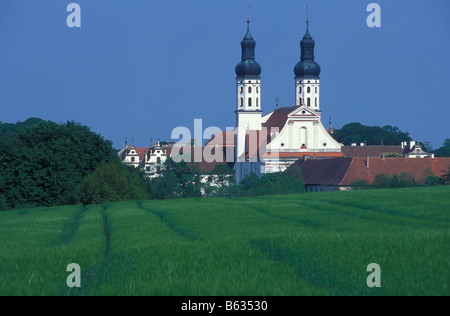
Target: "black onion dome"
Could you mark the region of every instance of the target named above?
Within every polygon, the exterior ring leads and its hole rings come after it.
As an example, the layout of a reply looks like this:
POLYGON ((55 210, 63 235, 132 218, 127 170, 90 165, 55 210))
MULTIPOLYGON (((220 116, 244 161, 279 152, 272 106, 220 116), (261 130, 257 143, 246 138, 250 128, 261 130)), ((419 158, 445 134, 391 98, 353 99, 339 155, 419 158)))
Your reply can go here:
POLYGON ((256 42, 253 38, 250 32, 249 25, 251 20, 247 20, 247 32, 242 41, 241 40, 242 54, 242 59, 237 65, 235 69, 236 74, 238 78, 252 78, 259 79, 261 72, 261 67, 255 60, 255 52, 256 42))
POLYGON ((320 67, 318 63, 314 61, 314 52, 315 42, 312 38, 309 32, 309 21, 307 21, 307 30, 303 38, 300 43, 301 51, 301 60, 295 65, 294 71, 296 78, 301 79, 318 79, 321 71, 320 67))

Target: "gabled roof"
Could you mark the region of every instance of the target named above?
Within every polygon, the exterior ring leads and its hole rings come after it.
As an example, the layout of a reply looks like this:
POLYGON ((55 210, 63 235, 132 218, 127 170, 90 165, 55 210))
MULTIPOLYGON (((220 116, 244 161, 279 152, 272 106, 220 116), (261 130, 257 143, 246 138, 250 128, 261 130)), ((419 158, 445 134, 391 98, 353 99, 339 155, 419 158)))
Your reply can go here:
POLYGON ((331 185, 348 186, 357 181, 362 180, 372 183, 377 175, 382 174, 391 175, 395 174, 408 173, 412 175, 418 183, 423 182, 427 174, 427 169, 432 172, 435 176, 441 176, 450 166, 450 158, 443 157, 431 159, 432 158, 416 158, 412 159, 400 158, 369 158, 369 162, 366 158, 357 157, 353 158, 346 157, 344 158, 299 160, 292 165, 299 166, 302 170, 305 184, 310 185, 331 185))
POLYGON ((293 106, 289 107, 285 107, 277 108, 270 117, 265 124, 265 126, 269 132, 273 128, 278 128, 280 132, 281 130, 285 125, 288 119, 288 115, 294 111, 295 110, 299 108, 299 106, 293 106))
POLYGON ((379 157, 383 154, 388 153, 394 153, 403 154, 403 149, 399 146, 342 146, 341 149, 345 156, 346 157, 365 157, 363 158, 370 157, 379 157))
POLYGON ((339 157, 341 158, 325 159, 317 159, 299 160, 292 165, 295 166, 299 166, 302 170, 303 179, 306 185, 313 185, 311 184, 319 185, 340 185, 353 159, 354 158, 349 158, 339 157))

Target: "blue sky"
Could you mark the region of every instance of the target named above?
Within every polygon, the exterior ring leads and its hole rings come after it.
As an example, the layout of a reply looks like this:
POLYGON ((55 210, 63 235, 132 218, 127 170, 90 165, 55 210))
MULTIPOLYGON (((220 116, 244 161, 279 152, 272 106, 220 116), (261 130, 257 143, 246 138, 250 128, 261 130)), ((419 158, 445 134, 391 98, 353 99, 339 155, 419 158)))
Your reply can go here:
POLYGON ((445 138, 450 138, 449 120, 450 116, 450 0, 419 1, 413 0, 366 1, 362 0, 280 1, 248 0, 71 0, 0 0, 0 119, 6 122, 22 121, 32 116, 59 122, 73 120, 89 126, 94 131, 113 141, 115 148, 122 147, 126 136, 142 148, 158 138, 169 140, 172 130, 179 125, 193 129, 194 118, 203 118, 203 126, 233 127, 235 123, 235 66, 240 60, 240 42, 246 31, 247 4, 250 4, 251 30, 257 43, 256 60, 262 65, 262 109, 267 113, 274 109, 277 96, 281 107, 294 105, 294 67, 300 56, 299 42, 305 33, 305 3, 310 3, 310 32, 316 42, 315 60, 321 65, 321 97, 322 121, 327 127, 329 115, 335 128, 351 122, 360 122, 366 125, 395 125, 419 141, 430 141, 434 148, 440 147, 445 138), (68 28, 66 6, 74 1, 81 6, 82 28, 68 28), (366 7, 372 1, 381 6, 381 28, 368 28, 366 7))

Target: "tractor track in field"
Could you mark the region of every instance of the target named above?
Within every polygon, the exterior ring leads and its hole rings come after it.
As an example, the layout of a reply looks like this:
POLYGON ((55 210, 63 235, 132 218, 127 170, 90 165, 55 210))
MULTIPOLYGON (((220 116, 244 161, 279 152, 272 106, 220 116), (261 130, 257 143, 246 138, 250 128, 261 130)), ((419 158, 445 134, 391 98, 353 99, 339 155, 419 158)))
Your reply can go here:
MULTIPOLYGON (((319 265, 312 260, 314 257, 313 253, 303 252, 284 247, 281 245, 271 240, 264 239, 252 240, 249 242, 251 247, 261 253, 269 259, 278 264, 285 264, 294 270, 299 280, 302 279, 318 287, 324 287, 329 289, 333 293, 337 295, 341 294, 340 288, 345 287, 342 281, 339 280, 324 266, 319 265)), ((357 295, 358 293, 353 294, 357 295)))
POLYGON ((87 211, 87 207, 86 207, 81 206, 79 211, 72 216, 66 223, 64 226, 58 239, 53 245, 54 246, 63 246, 68 244, 72 239, 76 232, 79 227, 79 222, 82 215, 84 213, 87 211))
POLYGON ((324 200, 322 201, 330 204, 334 204, 347 207, 351 207, 366 211, 375 213, 383 215, 388 215, 403 218, 424 221, 424 220, 432 222, 439 222, 441 221, 450 222, 450 220, 446 219, 442 219, 438 221, 431 219, 426 219, 416 216, 412 214, 407 214, 397 211, 388 209, 380 211, 368 206, 346 202, 330 201, 324 200))
MULTIPOLYGON (((311 203, 301 203, 294 201, 290 201, 300 207, 306 207, 320 211, 336 214, 369 222, 374 222, 380 224, 386 225, 387 224, 392 225, 403 226, 403 223, 397 223, 393 222, 389 219, 375 218, 368 213, 366 215, 354 214, 349 211, 345 212, 322 206, 315 205, 311 203)), ((332 202, 323 200, 319 202, 323 202, 331 206, 336 205, 344 206, 346 207, 350 207, 361 210, 368 211, 367 209, 358 208, 358 207, 350 205, 344 205, 337 203, 332 202)))
POLYGON ((69 290, 69 296, 83 296, 91 288, 93 284, 100 285, 102 277, 107 270, 111 260, 111 231, 110 227, 109 218, 106 211, 108 207, 104 204, 101 212, 103 224, 103 229, 104 241, 102 258, 100 262, 96 264, 90 266, 84 269, 82 266, 81 279, 81 288, 73 288, 69 290))
POLYGON ((254 207, 250 208, 266 216, 291 222, 293 222, 306 226, 313 228, 324 228, 324 226, 320 224, 311 221, 303 220, 286 216, 269 213, 269 212, 260 208, 254 207))
POLYGON ((167 218, 167 217, 163 212, 145 207, 141 204, 143 203, 139 201, 140 202, 137 202, 138 207, 142 210, 150 213, 156 216, 166 225, 178 235, 183 238, 192 241, 199 241, 203 240, 203 239, 181 228, 167 218))

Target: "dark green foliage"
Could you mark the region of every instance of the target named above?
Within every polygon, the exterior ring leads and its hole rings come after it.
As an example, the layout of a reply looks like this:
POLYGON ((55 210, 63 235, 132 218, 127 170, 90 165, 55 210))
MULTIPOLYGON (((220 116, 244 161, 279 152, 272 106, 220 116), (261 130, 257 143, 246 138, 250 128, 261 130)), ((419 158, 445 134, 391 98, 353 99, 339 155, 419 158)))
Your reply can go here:
POLYGON ((382 174, 376 175, 373 183, 373 187, 378 188, 397 188, 412 187, 417 185, 417 184, 412 174, 408 173, 401 173, 400 175, 394 174, 390 175, 382 174))
POLYGON ((386 158, 400 158, 405 157, 402 154, 398 153, 391 153, 387 152, 389 153, 385 153, 379 156, 382 157, 384 156, 386 158))
POLYGON ((200 171, 197 165, 183 161, 177 163, 172 158, 166 159, 166 161, 161 171, 161 176, 150 180, 150 186, 153 199, 154 198, 160 199, 181 198, 198 197, 202 196, 202 188, 200 171))
POLYGON ((135 200, 148 199, 149 197, 143 178, 139 174, 139 170, 133 167, 123 165, 119 162, 111 162, 109 163, 104 163, 97 168, 94 172, 86 177, 82 182, 80 186, 80 194, 82 205, 95 204, 99 204, 109 202, 114 202, 126 200, 135 200))
POLYGON ((370 183, 365 180, 361 180, 350 183, 350 187, 354 190, 363 190, 371 188, 371 187, 370 183))
POLYGON ((350 123, 345 125, 340 129, 334 130, 333 138, 340 143, 342 143, 347 146, 351 145, 351 143, 358 143, 364 142, 368 145, 400 145, 402 141, 411 141, 411 138, 407 132, 402 132, 397 126, 393 127, 389 125, 383 127, 373 126, 368 126, 358 123, 350 123))
POLYGON ((422 184, 429 186, 435 185, 439 184, 439 177, 436 176, 431 169, 427 168, 428 169, 423 170, 422 175, 420 182, 422 184))
POLYGON ((0 140, 0 173, 3 177, 0 181, 0 191, 6 199, 10 208, 16 208, 22 205, 31 205, 48 206, 79 203, 79 193, 77 189, 78 184, 104 161, 119 161, 110 141, 104 140, 101 136, 90 131, 88 127, 72 122, 61 124, 42 120, 40 123, 26 127, 5 137, 0 140))
POLYGON ((269 173, 259 178, 253 173, 244 178, 240 185, 240 194, 243 196, 274 195, 281 194, 288 194, 305 192, 305 188, 300 167, 291 167, 284 172, 276 173, 269 173))
POLYGON ((435 155, 438 157, 450 157, 450 138, 446 138, 448 139, 445 139, 444 143, 439 149, 435 150, 435 155))
POLYGON ((439 179, 439 183, 442 184, 450 184, 450 165, 448 169, 439 179))
POLYGON ((6 198, 2 195, 0 193, 0 211, 3 211, 8 209, 9 207, 7 203, 6 198))
POLYGON ((204 195, 208 197, 232 197, 237 195, 237 188, 236 183, 235 174, 234 170, 225 164, 219 164, 211 171, 209 175, 206 175, 206 181, 202 183, 204 195))
POLYGON ((23 122, 17 122, 16 124, 10 123, 1 123, 1 120, 0 123, 0 139, 4 137, 7 137, 13 133, 22 130, 27 127, 30 126, 36 125, 43 121, 42 119, 38 118, 30 118, 23 122))

